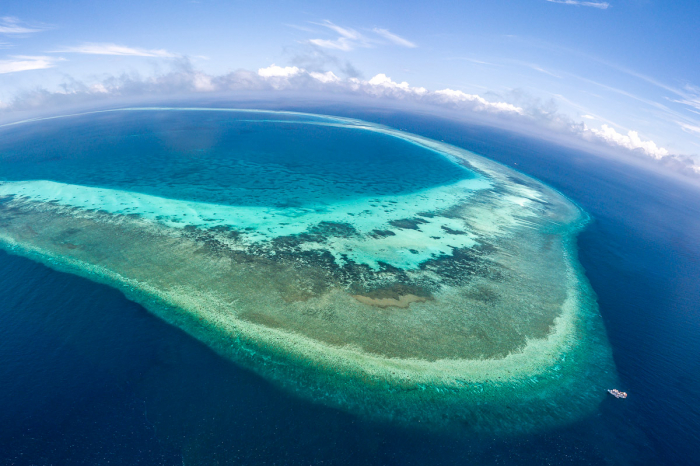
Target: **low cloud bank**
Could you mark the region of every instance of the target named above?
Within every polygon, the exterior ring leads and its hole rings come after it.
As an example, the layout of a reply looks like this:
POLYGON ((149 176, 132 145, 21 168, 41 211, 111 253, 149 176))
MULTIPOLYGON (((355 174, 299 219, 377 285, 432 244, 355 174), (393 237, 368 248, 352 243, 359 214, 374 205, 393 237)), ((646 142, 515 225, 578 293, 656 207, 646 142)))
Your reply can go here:
POLYGON ((175 97, 189 94, 204 95, 209 94, 257 92, 286 95, 285 91, 295 91, 327 98, 334 95, 388 102, 403 102, 450 110, 471 119, 486 119, 493 124, 506 128, 517 126, 537 129, 542 133, 548 133, 561 140, 566 139, 583 144, 592 144, 652 161, 669 169, 700 180, 700 162, 693 156, 675 154, 632 131, 622 134, 607 124, 598 129, 588 127, 584 122, 576 122, 558 112, 552 105, 513 97, 511 101, 526 100, 522 104, 516 105, 496 96, 481 96, 451 89, 432 91, 422 87, 414 87, 405 82, 396 82, 384 74, 378 74, 367 81, 356 77, 340 78, 332 72, 309 71, 298 66, 269 66, 256 71, 240 70, 223 75, 210 75, 193 68, 189 62, 183 58, 174 70, 167 73, 145 77, 135 74, 125 74, 90 83, 66 81, 59 90, 34 89, 17 96, 11 101, 0 104, 0 117, 6 121, 19 119, 20 114, 61 107, 112 101, 119 98, 158 97, 175 97))

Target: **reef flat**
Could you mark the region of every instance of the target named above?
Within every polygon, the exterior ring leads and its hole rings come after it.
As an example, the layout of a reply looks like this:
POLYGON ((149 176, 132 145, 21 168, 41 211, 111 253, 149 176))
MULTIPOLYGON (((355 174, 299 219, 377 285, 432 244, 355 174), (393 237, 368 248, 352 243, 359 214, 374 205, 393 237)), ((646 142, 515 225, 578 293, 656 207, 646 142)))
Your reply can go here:
MULTIPOLYGON (((207 344, 220 354, 307 398, 361 415, 416 425, 463 428, 478 432, 516 432, 548 427, 591 413, 614 380, 615 371, 593 293, 577 261, 575 239, 588 217, 560 193, 522 174, 468 151, 386 127, 349 119, 292 113, 203 109, 128 109, 96 115, 153 119, 185 118, 195 121, 188 133, 194 137, 216 124, 225 133, 244 127, 258 135, 239 130, 226 152, 232 162, 217 167, 222 176, 235 168, 240 185, 209 174, 193 189, 192 157, 174 149, 166 164, 160 158, 121 184, 107 181, 110 167, 98 175, 99 160, 86 168, 82 179, 66 173, 68 162, 57 161, 44 179, 40 168, 7 164, 8 155, 21 154, 21 136, 0 150, 5 181, 0 184, 0 241, 5 249, 118 288, 158 316, 207 344), (330 141, 369 138, 366 147, 382 147, 383 153, 405 153, 408 170, 392 178, 392 165, 345 167, 348 156, 302 162, 304 154, 277 159, 269 153, 324 138, 330 141), (145 181, 151 172, 160 173, 159 189, 145 181), (258 145, 235 144, 259 136, 258 145), (276 147, 262 147, 269 138, 278 138, 276 147), (240 187, 253 175, 259 182, 240 187)), ((197 154, 196 143, 187 154, 197 154)))

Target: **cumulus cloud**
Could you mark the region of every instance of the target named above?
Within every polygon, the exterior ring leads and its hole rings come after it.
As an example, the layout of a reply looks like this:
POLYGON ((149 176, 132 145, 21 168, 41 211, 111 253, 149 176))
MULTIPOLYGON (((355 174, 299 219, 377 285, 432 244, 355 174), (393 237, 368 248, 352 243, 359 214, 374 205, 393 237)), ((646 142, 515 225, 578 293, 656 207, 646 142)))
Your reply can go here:
POLYGON ((458 90, 446 89, 435 91, 435 93, 446 100, 450 100, 454 102, 472 102, 476 104, 478 109, 489 109, 501 112, 510 112, 522 115, 524 115, 523 109, 509 103, 503 102, 491 102, 478 95, 468 94, 458 90))
POLYGON ((639 136, 638 132, 630 130, 626 135, 619 133, 613 128, 604 123, 600 129, 589 129, 589 131, 608 143, 620 146, 632 150, 640 150, 644 153, 656 159, 660 159, 669 155, 668 149, 656 146, 656 143, 650 140, 642 140, 639 136))
POLYGON ((129 47, 112 43, 87 43, 79 46, 69 47, 65 47, 55 51, 62 53, 74 53, 96 55, 129 56, 172 58, 177 57, 177 55, 162 49, 148 49, 129 47))
POLYGON ((265 68, 260 68, 257 73, 259 77, 263 78, 274 89, 286 89, 292 87, 292 84, 289 79, 301 74, 305 74, 308 73, 304 70, 295 66, 280 67, 274 64, 265 68))
POLYGON ((313 78, 323 83, 330 83, 339 82, 340 78, 331 71, 328 71, 324 73, 316 72, 309 72, 309 75, 313 78))
POLYGON ((372 31, 393 43, 405 47, 414 48, 418 46, 414 43, 397 35, 392 33, 386 29, 378 28, 375 27, 372 31))
POLYGON ((281 67, 273 64, 268 67, 264 68, 260 68, 258 71, 258 75, 265 78, 278 77, 282 77, 286 78, 294 76, 302 72, 300 68, 293 66, 281 67))
POLYGON ((402 93, 418 95, 425 95, 427 91, 424 87, 411 87, 406 81, 399 83, 395 82, 385 74, 381 73, 376 75, 367 82, 373 89, 369 92, 377 93, 373 91, 384 89, 382 90, 398 91, 402 93))
POLYGON ((545 0, 552 3, 566 4, 570 5, 591 7, 604 10, 609 8, 611 6, 609 3, 605 2, 577 1, 579 0, 545 0))
POLYGON ((0 74, 10 73, 24 71, 50 68, 54 66, 56 62, 63 59, 59 58, 46 56, 23 56, 12 56, 7 60, 0 60, 0 74))

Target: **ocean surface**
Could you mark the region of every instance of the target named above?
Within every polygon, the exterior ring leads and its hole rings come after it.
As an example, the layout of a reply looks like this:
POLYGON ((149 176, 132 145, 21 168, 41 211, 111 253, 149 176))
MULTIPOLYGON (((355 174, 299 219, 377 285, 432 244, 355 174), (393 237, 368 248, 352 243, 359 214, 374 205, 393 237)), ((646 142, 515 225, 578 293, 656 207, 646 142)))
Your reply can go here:
MULTIPOLYGON (((299 109, 341 115, 384 124, 462 147, 537 177, 575 201, 594 218, 578 239, 579 256, 597 296, 620 379, 620 388, 631 394, 627 400, 605 399, 594 414, 568 425, 526 435, 468 436, 372 421, 303 400, 278 389, 256 375, 229 362, 183 332, 164 323, 110 287, 50 269, 32 261, 0 252, 0 464, 183 464, 185 458, 197 458, 197 464, 613 464, 692 464, 700 433, 700 191, 637 168, 492 129, 424 117, 356 109, 299 109)), ((139 185, 138 192, 207 202, 302 208, 310 197, 320 202, 352 201, 368 191, 377 196, 398 195, 472 177, 437 155, 426 165, 426 155, 408 143, 398 151, 383 145, 381 134, 357 152, 349 141, 340 141, 318 126, 315 146, 297 145, 305 154, 287 154, 282 161, 272 148, 266 164, 279 167, 262 181, 250 179, 256 160, 242 158, 229 179, 222 179, 216 165, 222 149, 233 143, 225 137, 235 131, 255 132, 254 124, 202 136, 209 139, 209 152, 187 138, 161 137, 147 118, 125 131, 133 137, 133 151, 110 144, 79 147, 66 153, 74 140, 56 124, 47 134, 20 134, 37 127, 17 127, 16 136, 39 141, 22 153, 8 153, 14 142, 4 137, 0 143, 0 179, 41 179, 117 188, 139 185), (167 153, 181 158, 164 180, 135 169, 144 153, 158 161, 167 153), (368 166, 378 173, 375 184, 343 183, 344 174, 356 172, 361 181, 368 166), (222 190, 206 190, 214 182, 246 188, 246 195, 220 198, 222 190), (99 150, 103 170, 84 171, 85 161, 99 150), (346 163, 340 168, 322 154, 337 153, 346 163), (284 184, 286 175, 300 177, 295 184, 284 184), (295 191, 294 186, 311 186, 313 193, 295 191), (22 163, 28 157, 41 163, 22 163)), ((279 141, 256 141, 274 148, 279 141)))

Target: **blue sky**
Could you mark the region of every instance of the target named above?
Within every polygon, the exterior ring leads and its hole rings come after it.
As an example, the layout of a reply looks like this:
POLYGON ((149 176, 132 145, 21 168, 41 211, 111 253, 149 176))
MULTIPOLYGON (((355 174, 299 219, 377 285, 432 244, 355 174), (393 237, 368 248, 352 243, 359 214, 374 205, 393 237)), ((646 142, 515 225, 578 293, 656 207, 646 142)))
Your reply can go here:
POLYGON ((700 26, 700 2, 641 0, 578 1, 564 0, 387 2, 253 1, 26 1, 4 0, 0 6, 0 104, 9 112, 39 89, 53 94, 127 92, 111 78, 125 74, 142 81, 187 67, 195 89, 202 92, 221 88, 220 78, 246 69, 274 89, 305 86, 299 76, 311 76, 316 90, 323 93, 323 85, 376 96, 429 101, 434 104, 467 105, 472 110, 515 112, 528 118, 546 118, 551 130, 553 117, 571 127, 578 137, 593 138, 657 158, 678 154, 700 154, 700 26), (433 94, 448 88, 452 93, 433 94), (491 102, 513 107, 496 107, 491 102))

